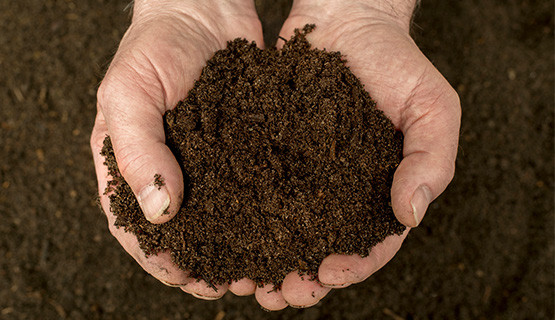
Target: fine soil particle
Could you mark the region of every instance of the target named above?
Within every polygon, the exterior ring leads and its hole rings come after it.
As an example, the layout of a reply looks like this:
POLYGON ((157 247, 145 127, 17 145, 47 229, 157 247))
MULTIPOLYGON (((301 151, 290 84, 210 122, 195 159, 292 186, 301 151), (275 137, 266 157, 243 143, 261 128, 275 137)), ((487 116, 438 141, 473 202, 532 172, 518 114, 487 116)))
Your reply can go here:
POLYGON ((174 262, 196 279, 202 279, 213 285, 247 277, 259 284, 272 283, 279 287, 287 273, 295 271, 316 277, 318 268, 323 259, 331 253, 368 255, 372 247, 390 235, 403 233, 405 227, 396 220, 390 204, 390 192, 393 175, 402 157, 402 135, 375 105, 361 83, 350 71, 340 53, 312 49, 305 36, 314 26, 306 26, 280 49, 261 50, 254 44, 240 38, 229 42, 227 48, 219 51, 210 59, 187 97, 164 116, 166 141, 181 165, 185 178, 185 198, 179 214, 169 222, 161 225, 150 224, 144 217, 130 188, 119 173, 109 137, 105 141, 102 153, 114 179, 109 185, 111 211, 117 216, 116 225, 135 234, 145 254, 154 254, 162 250, 170 250, 174 262))
POLYGON ((164 178, 159 174, 155 174, 154 177, 154 185, 158 187, 158 190, 160 190, 163 185, 164 187, 165 183, 164 178))

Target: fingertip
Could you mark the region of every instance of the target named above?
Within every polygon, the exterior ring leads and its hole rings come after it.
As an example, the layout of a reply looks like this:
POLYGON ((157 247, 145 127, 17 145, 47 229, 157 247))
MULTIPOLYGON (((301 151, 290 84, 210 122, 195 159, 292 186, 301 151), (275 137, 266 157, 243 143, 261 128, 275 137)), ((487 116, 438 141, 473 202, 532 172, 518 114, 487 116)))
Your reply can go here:
POLYGON ((215 300, 219 299, 225 295, 228 290, 228 284, 216 285, 209 285, 205 280, 200 280, 198 281, 193 281, 183 286, 181 286, 181 290, 192 295, 197 298, 205 300, 215 300))
POLYGON ((231 282, 228 289, 234 294, 238 296, 246 296, 254 294, 256 289, 256 285, 255 282, 249 279, 245 278, 239 280, 231 282))
POLYGON ((283 298, 281 290, 276 290, 273 284, 267 284, 262 287, 257 287, 255 291, 255 297, 258 302, 262 308, 268 311, 276 311, 280 310, 285 309, 288 305, 284 298, 283 298))
POLYGON ((400 235, 392 235, 385 238, 383 242, 379 243, 372 248, 368 256, 362 257, 359 255, 339 255, 335 254, 329 256, 324 259, 319 269, 319 280, 323 286, 342 287, 361 282, 365 280, 381 268, 392 259, 400 248, 410 229, 408 228, 400 235))
POLYGON ((344 288, 350 285, 353 278, 354 266, 356 265, 355 256, 335 254, 332 254, 325 258, 320 265, 318 272, 319 281, 324 287, 333 288, 344 288))
POLYGON ((311 276, 307 275, 300 276, 297 272, 292 272, 285 277, 282 286, 282 296, 289 305, 296 308, 305 308, 310 307, 316 304, 331 291, 331 288, 322 286, 318 281, 311 279, 311 276))

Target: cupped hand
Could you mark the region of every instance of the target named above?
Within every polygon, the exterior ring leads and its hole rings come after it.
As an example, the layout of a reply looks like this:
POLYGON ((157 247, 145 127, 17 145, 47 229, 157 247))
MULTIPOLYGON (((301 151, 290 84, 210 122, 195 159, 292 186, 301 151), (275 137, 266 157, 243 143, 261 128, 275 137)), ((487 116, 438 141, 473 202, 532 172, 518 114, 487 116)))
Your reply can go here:
POLYGON ((409 35, 410 21, 415 1, 406 0, 371 1, 314 0, 296 0, 279 36, 288 39, 296 28, 301 28, 306 24, 316 24, 316 29, 306 37, 314 47, 331 51, 339 51, 344 55, 351 70, 362 82, 379 108, 391 119, 396 128, 404 133, 403 159, 395 173, 391 193, 393 211, 399 221, 408 227, 402 235, 389 237, 373 248, 369 256, 365 257, 334 254, 325 258, 319 268, 317 281, 312 281, 293 272, 285 278, 281 291, 269 292, 268 288, 256 288, 256 298, 265 309, 278 310, 288 306, 307 307, 315 304, 333 288, 341 288, 363 281, 387 263, 400 248, 411 227, 416 227, 421 221, 430 202, 443 192, 453 177, 455 161, 457 151, 461 112, 459 99, 455 91, 427 58, 423 55, 409 35))
MULTIPOLYGON (((167 285, 178 286, 195 296, 207 299, 218 299, 228 290, 228 285, 218 286, 217 291, 210 288, 206 283, 192 280, 187 274, 172 263, 168 251, 147 257, 140 248, 135 236, 114 226, 115 217, 110 210, 108 197, 104 193, 109 176, 100 153, 105 136, 110 135, 120 171, 134 192, 147 219, 153 223, 163 223, 175 216, 181 204, 183 192, 183 176, 176 159, 165 144, 162 115, 184 98, 200 74, 202 68, 215 51, 225 48, 227 41, 240 37, 263 45, 261 26, 252 1, 244 0, 219 1, 215 0, 198 1, 190 0, 162 0, 156 1, 136 0, 131 24, 123 38, 98 92, 97 115, 91 138, 91 144, 97 176, 102 208, 107 216, 110 230, 128 253, 149 273, 167 285), (155 184, 154 177, 157 173, 164 179, 165 185, 161 187, 155 184)), ((240 295, 253 294, 255 286, 251 280, 243 279, 229 285, 229 290, 240 295)))

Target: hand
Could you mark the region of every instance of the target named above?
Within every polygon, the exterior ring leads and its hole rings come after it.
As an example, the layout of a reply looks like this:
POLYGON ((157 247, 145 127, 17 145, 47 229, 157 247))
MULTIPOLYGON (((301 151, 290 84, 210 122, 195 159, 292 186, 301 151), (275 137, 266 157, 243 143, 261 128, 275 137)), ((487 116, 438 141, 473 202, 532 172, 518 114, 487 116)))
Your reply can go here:
MULTIPOLYGON (((190 0, 159 0, 154 4, 150 1, 136 0, 132 22, 123 39, 108 71, 98 91, 98 111, 91 139, 102 207, 107 216, 110 230, 129 254, 148 272, 166 284, 179 287, 195 296, 207 299, 218 299, 228 290, 227 285, 218 286, 217 292, 209 287, 204 281, 198 282, 191 279, 172 262, 167 251, 146 258, 135 236, 114 226, 115 216, 110 212, 108 196, 103 195, 109 177, 100 152, 105 135, 110 135, 121 173, 134 192, 147 219, 153 223, 163 223, 175 216, 181 204, 183 191, 183 176, 176 159, 165 144, 162 115, 184 98, 200 74, 202 68, 215 51, 225 48, 227 41, 240 37, 263 45, 262 30, 252 1, 244 0, 219 1, 213 0, 198 1, 190 0), (154 174, 159 174, 164 178, 165 186, 158 188, 154 183, 154 174)), ((228 288, 233 292, 240 295, 254 293, 255 283, 246 279, 232 283, 228 288)))
POLYGON ((318 271, 318 281, 304 280, 295 272, 288 275, 284 280, 281 291, 268 293, 269 290, 257 289, 256 298, 265 309, 278 310, 288 306, 305 307, 314 305, 333 288, 341 288, 363 281, 387 263, 397 252, 411 227, 416 227, 421 221, 430 202, 442 193, 453 177, 458 141, 461 111, 458 96, 449 84, 420 51, 409 35, 410 20, 414 6, 414 0, 363 1, 322 0, 296 0, 281 32, 281 37, 288 39, 293 33, 294 28, 301 28, 308 23, 316 24, 316 29, 307 36, 314 47, 331 51, 340 51, 346 58, 351 71, 359 77, 378 106, 404 134, 403 159, 395 173, 391 193, 393 210, 398 220, 408 227, 402 236, 391 236, 373 248, 368 257, 340 255, 331 255, 324 259, 318 271))

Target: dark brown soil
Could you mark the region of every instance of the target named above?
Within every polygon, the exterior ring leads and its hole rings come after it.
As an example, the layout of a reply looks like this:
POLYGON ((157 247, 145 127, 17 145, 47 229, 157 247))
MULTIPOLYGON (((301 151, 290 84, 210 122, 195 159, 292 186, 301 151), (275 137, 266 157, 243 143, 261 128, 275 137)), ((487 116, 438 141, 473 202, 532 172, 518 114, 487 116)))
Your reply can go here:
MULTIPOLYGON (((0 232, 0 319, 222 319, 384 319, 554 319, 554 273, 554 98, 554 5, 552 1, 513 0, 452 1, 436 0, 423 1, 414 26, 416 43, 457 90, 462 100, 463 119, 456 175, 448 190, 431 206, 420 226, 412 230, 397 256, 381 270, 361 284, 331 292, 319 305, 305 310, 291 309, 273 313, 263 312, 253 298, 236 297, 229 293, 217 301, 203 301, 164 285, 144 272, 109 233, 106 221, 95 203, 96 184, 89 143, 96 110, 96 90, 129 22, 128 0, 21 0, 0 2, 0 232)), ((268 45, 273 45, 282 19, 286 17, 290 0, 258 1, 268 45)))
POLYGON ((239 39, 229 42, 226 49, 218 51, 208 62, 186 99, 165 114, 166 143, 174 153, 184 172, 186 198, 178 215, 168 223, 156 226, 145 220, 131 189, 119 174, 110 140, 106 138, 103 154, 115 180, 109 186, 111 210, 117 217, 115 224, 137 235, 142 249, 148 254, 170 249, 174 263, 195 278, 203 279, 210 284, 222 284, 247 277, 260 285, 271 283, 279 286, 288 273, 296 271, 316 277, 318 268, 324 258, 333 253, 367 255, 373 246, 392 234, 401 234, 405 228, 396 220, 390 205, 390 190, 394 172, 402 157, 402 135, 376 106, 361 83, 350 71, 339 53, 312 49, 305 37, 315 26, 306 26, 280 49, 261 50, 253 43, 239 39))

